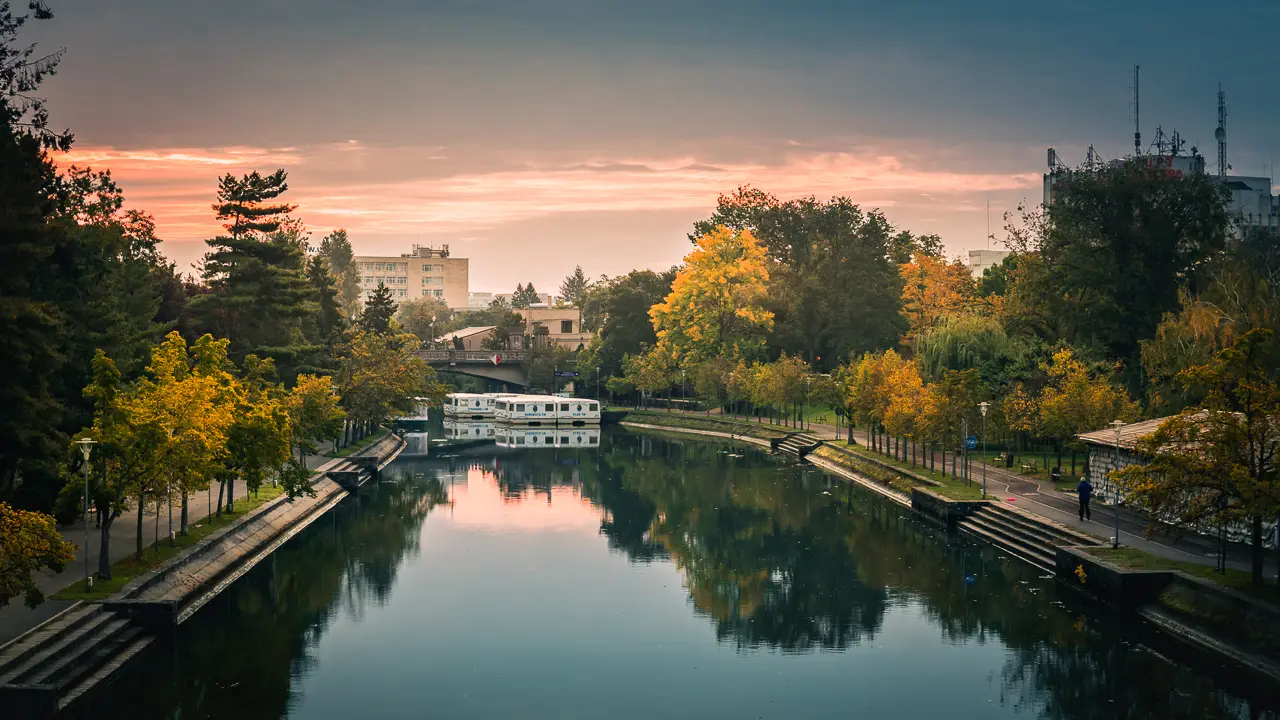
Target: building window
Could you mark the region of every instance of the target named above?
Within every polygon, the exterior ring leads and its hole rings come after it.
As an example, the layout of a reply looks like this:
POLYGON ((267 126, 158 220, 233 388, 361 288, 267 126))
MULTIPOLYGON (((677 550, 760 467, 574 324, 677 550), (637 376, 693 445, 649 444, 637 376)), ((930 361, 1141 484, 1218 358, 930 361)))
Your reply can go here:
POLYGON ((421 295, 425 297, 430 295, 430 291, 426 289, 422 289, 421 291, 421 295))
POLYGON ((563 334, 569 334, 573 332, 572 324, 573 326, 572 320, 562 320, 560 323, 560 332, 563 334))
POLYGON ((433 296, 438 298, 443 296, 442 295, 442 290, 437 289, 432 291, 433 296))
POLYGON ((365 272, 366 271, 373 271, 373 263, 365 262, 367 263, 363 263, 365 272))
POLYGON ((401 297, 406 297, 407 295, 407 290, 405 289, 399 289, 398 292, 398 296, 401 297))

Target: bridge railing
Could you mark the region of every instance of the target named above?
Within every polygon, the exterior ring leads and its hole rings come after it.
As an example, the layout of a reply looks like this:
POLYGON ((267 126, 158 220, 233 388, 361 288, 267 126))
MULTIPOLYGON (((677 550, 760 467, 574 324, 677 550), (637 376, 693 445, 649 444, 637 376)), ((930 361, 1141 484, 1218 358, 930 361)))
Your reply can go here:
POLYGON ((523 362, 525 354, 523 350, 501 350, 497 351, 481 350, 457 350, 425 349, 417 351, 417 355, 428 362, 477 362, 492 363, 492 358, 496 355, 501 356, 501 364, 518 363, 523 362))

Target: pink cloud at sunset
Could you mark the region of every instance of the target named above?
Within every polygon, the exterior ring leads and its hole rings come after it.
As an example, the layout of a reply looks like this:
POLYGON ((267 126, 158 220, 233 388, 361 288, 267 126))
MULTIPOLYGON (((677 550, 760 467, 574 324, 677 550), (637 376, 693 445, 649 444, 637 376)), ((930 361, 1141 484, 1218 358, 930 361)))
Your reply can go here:
POLYGON ((210 209, 219 175, 284 167, 290 174, 289 200, 299 205, 298 213, 318 235, 340 226, 348 229, 359 253, 370 240, 386 237, 479 236, 496 228, 583 213, 639 214, 677 212, 698 216, 711 212, 717 196, 747 183, 783 197, 847 195, 867 207, 967 212, 979 209, 982 197, 994 193, 1023 193, 1039 184, 1039 174, 990 171, 957 160, 951 168, 930 155, 875 147, 842 150, 816 149, 782 141, 756 159, 720 162, 691 153, 645 156, 533 157, 495 158, 438 147, 369 147, 354 141, 297 148, 165 148, 124 150, 108 147, 78 147, 58 158, 60 163, 110 169, 125 191, 129 206, 153 213, 171 258, 184 242, 193 250, 219 231, 210 209))

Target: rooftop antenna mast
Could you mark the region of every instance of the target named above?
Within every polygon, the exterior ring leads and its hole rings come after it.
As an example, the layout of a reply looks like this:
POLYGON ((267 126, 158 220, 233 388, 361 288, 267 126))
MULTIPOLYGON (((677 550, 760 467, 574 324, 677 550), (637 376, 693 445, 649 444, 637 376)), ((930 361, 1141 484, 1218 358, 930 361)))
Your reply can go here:
POLYGON ((1140 156, 1141 152, 1140 114, 1139 105, 1140 96, 1139 91, 1140 66, 1135 65, 1133 75, 1133 92, 1134 130, 1135 128, 1134 139, 1135 157, 1140 156))
POLYGON ((1218 147, 1218 178, 1225 178, 1226 171, 1229 167, 1226 161, 1226 139, 1225 122, 1227 115, 1227 111, 1224 92, 1220 83, 1217 95, 1218 107, 1218 125, 1215 131, 1215 137, 1218 147))

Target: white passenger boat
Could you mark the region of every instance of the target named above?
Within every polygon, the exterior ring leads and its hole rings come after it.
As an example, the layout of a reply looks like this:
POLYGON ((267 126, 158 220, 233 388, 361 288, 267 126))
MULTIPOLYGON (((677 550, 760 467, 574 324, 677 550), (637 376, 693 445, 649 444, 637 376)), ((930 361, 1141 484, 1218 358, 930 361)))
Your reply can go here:
POLYGON ((494 414, 497 421, 502 423, 525 424, 534 426, 555 425, 557 420, 557 403, 559 399, 552 396, 538 395, 518 395, 496 399, 494 414))
POLYGON ((447 395, 443 407, 443 411, 446 416, 475 419, 493 418, 494 413, 494 406, 496 399, 493 395, 480 393, 452 393, 447 395))

